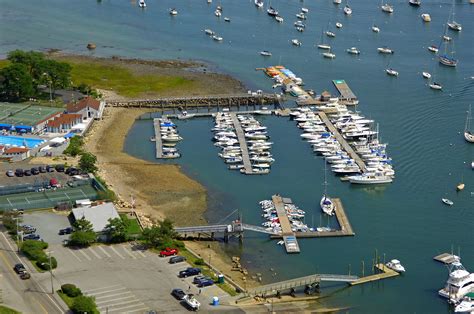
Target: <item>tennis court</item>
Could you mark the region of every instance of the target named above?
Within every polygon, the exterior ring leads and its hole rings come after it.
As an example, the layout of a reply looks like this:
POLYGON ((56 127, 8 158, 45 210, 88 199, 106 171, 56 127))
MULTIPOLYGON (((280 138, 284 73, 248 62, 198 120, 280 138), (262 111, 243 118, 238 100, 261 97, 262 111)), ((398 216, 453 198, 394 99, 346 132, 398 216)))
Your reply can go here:
POLYGON ((59 108, 48 107, 23 104, 18 104, 0 103, 0 122, 6 124, 19 125, 34 126, 38 123, 51 115, 63 111, 59 108))
POLYGON ((77 200, 82 199, 89 199, 93 200, 97 199, 97 191, 90 185, 83 185, 83 186, 71 188, 63 188, 55 191, 51 190, 47 190, 44 192, 36 192, 5 195, 0 197, 0 208, 4 210, 18 208, 24 209, 47 208, 55 207, 58 203, 67 202, 73 203, 77 200))

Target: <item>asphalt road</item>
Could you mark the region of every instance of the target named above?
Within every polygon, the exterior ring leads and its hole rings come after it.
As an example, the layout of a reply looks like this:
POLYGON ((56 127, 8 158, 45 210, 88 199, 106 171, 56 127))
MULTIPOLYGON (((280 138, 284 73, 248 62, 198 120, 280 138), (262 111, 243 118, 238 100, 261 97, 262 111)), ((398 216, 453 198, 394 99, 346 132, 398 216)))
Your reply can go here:
POLYGON ((2 286, 1 285, 2 299, 4 304, 26 314, 29 313, 35 314, 42 313, 64 313, 67 308, 65 304, 58 300, 56 296, 52 296, 50 291, 46 291, 35 279, 36 271, 26 259, 19 257, 16 251, 16 246, 4 232, 0 232, 0 270, 2 286), (21 262, 32 275, 30 279, 22 281, 13 269, 14 264, 21 262))

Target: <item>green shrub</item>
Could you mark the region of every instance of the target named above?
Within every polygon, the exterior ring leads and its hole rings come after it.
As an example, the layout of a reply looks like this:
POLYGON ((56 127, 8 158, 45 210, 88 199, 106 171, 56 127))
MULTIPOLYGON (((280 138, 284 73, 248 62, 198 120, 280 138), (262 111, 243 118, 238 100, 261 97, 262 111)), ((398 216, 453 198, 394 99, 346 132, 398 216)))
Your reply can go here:
POLYGON ((82 291, 77 287, 73 284, 63 284, 61 287, 62 292, 68 296, 72 298, 82 295, 82 291))
POLYGON ((71 307, 71 310, 75 313, 79 314, 92 313, 99 313, 96 306, 95 301, 93 297, 89 297, 82 295, 81 295, 74 298, 73 303, 71 307))
POLYGON ((46 254, 43 250, 48 248, 48 243, 40 241, 30 240, 25 240, 21 246, 21 250, 22 252, 28 259, 33 260, 38 260, 42 258, 46 258, 46 254))
POLYGON ((202 266, 200 265, 205 265, 205 263, 203 259, 202 258, 198 258, 198 260, 197 258, 194 264, 197 265, 202 266))
POLYGON ((64 150, 64 154, 74 157, 82 153, 82 149, 83 141, 82 137, 76 135, 75 137, 70 138, 70 141, 68 147, 64 150))
MULTIPOLYGON (((50 261, 49 257, 45 256, 40 258, 36 260, 36 264, 40 269, 45 270, 50 270, 50 264, 49 266, 50 261)), ((57 260, 54 258, 56 257, 51 256, 51 265, 53 269, 57 268, 57 260)))

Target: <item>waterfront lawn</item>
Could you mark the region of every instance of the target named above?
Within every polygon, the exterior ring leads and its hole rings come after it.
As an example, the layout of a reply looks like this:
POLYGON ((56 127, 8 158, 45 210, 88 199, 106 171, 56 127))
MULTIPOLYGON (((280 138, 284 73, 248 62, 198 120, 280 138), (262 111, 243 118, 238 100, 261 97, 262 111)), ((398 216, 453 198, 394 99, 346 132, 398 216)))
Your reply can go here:
POLYGON ((127 228, 126 231, 126 232, 128 236, 133 235, 141 234, 142 231, 138 222, 137 219, 133 218, 134 219, 130 219, 127 214, 119 214, 121 218, 125 223, 127 228))
POLYGON ((1 59, 0 62, 0 69, 1 69, 8 66, 9 64, 10 66, 10 61, 6 59, 1 59))
POLYGON ((72 67, 71 75, 74 85, 86 84, 95 88, 112 90, 123 96, 130 97, 137 97, 143 94, 154 93, 159 93, 163 91, 177 90, 181 90, 192 87, 195 83, 191 80, 180 76, 173 76, 154 74, 150 74, 136 75, 129 70, 119 65, 114 65, 90 61, 78 61, 65 58, 64 61, 68 62, 72 67))
POLYGON ((15 310, 2 305, 0 305, 0 314, 19 314, 21 313, 15 310))

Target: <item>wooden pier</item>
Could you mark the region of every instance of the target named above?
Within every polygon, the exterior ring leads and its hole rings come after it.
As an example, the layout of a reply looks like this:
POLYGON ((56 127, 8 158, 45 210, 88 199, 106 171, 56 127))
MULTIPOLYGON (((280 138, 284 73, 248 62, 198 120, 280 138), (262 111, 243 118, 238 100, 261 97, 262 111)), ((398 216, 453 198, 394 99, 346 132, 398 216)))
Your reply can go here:
POLYGON ((436 261, 446 264, 450 264, 454 262, 459 260, 459 259, 456 255, 449 253, 443 253, 432 258, 436 261))
POLYGON ((326 114, 323 112, 318 112, 318 114, 323 122, 324 122, 329 131, 332 133, 343 148, 355 162, 358 165, 362 172, 366 172, 366 166, 364 162, 360 157, 348 143, 342 136, 339 132, 338 130, 328 118, 326 114))
POLYGON ((245 137, 245 134, 239 121, 236 113, 231 113, 230 115, 232 119, 234 126, 238 139, 242 154, 243 163, 245 172, 245 174, 253 174, 252 167, 250 160, 247 144, 245 137))
POLYGON ((333 80, 332 82, 340 94, 340 100, 344 102, 347 105, 356 105, 359 103, 358 99, 354 93, 352 91, 344 80, 333 80))
POLYGON ((300 249, 297 241, 296 234, 292 230, 285 208, 285 204, 292 204, 291 199, 285 199, 278 195, 273 195, 272 200, 276 210, 279 220, 280 225, 282 230, 282 233, 280 237, 283 237, 283 239, 287 253, 300 253, 300 249))
POLYGON ((154 138, 156 151, 156 158, 158 159, 163 158, 163 146, 160 128, 160 119, 156 118, 152 120, 153 121, 155 136, 154 138))
POLYGON ((362 277, 355 281, 349 283, 353 286, 370 282, 384 279, 394 277, 399 275, 399 273, 389 268, 385 265, 381 263, 380 264, 376 264, 375 267, 378 270, 382 272, 377 274, 362 277))

